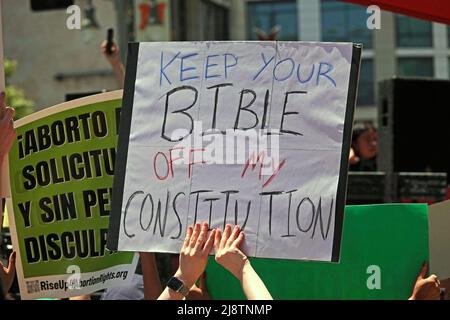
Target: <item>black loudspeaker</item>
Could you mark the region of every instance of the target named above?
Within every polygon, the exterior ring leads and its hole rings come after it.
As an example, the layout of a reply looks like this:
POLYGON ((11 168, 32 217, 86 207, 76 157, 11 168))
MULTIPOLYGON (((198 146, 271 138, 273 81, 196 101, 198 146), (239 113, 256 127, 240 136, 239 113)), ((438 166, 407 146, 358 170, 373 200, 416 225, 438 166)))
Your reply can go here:
POLYGON ((33 11, 56 10, 66 9, 70 6, 74 4, 73 0, 30 0, 32 12, 33 11))
POLYGON ((378 117, 378 135, 379 153, 377 157, 377 169, 388 174, 395 172, 447 172, 447 184, 450 176, 450 154, 447 150, 450 140, 450 81, 442 80, 405 78, 395 78, 379 82, 378 117))
POLYGON ((347 204, 355 205, 358 204, 376 204, 390 202, 411 202, 432 203, 444 201, 446 197, 447 187, 447 175, 444 173, 429 173, 407 172, 392 173, 389 175, 384 172, 349 172, 348 178, 347 195, 347 204), (387 189, 388 179, 390 177, 390 185, 387 189))

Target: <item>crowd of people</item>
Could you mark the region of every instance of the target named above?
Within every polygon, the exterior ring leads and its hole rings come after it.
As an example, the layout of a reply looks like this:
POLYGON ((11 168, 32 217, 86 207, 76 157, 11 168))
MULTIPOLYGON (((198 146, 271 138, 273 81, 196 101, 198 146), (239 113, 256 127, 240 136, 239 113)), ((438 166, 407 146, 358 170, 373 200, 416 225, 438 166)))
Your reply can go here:
MULTIPOLYGON (((206 276, 205 269, 210 255, 215 254, 215 261, 227 270, 238 280, 245 295, 250 300, 271 300, 272 296, 261 279, 253 268, 249 259, 241 249, 246 235, 238 226, 227 224, 224 230, 212 229, 205 221, 188 227, 179 255, 172 255, 169 263, 164 265, 172 274, 166 282, 162 281, 155 253, 141 252, 138 267, 132 281, 128 287, 107 288, 103 293, 102 299, 130 299, 137 300, 141 299, 152 300, 210 299, 206 283, 206 276)), ((350 166, 357 170, 374 170, 374 161, 377 152, 376 137, 376 129, 372 126, 366 125, 360 128, 355 128, 350 156, 350 166)), ((6 97, 4 91, 0 95, 0 168, 3 168, 3 162, 7 161, 8 153, 16 137, 13 120, 14 114, 14 108, 6 106, 6 97)), ((417 277, 413 283, 410 299, 415 300, 442 299, 441 284, 435 275, 427 276, 427 264, 424 262, 417 277)), ((118 83, 122 88, 124 83, 125 70, 120 60, 118 48, 114 43, 109 54, 106 41, 101 44, 101 50, 113 69, 118 83)), ((16 252, 10 255, 8 266, 0 265, 0 298, 6 298, 15 277, 15 262, 16 252)), ((90 299, 90 296, 79 296, 72 299, 90 299)), ((2 198, 2 214, 4 207, 4 202, 2 198)), ((0 171, 0 176, 6 172, 0 171)))

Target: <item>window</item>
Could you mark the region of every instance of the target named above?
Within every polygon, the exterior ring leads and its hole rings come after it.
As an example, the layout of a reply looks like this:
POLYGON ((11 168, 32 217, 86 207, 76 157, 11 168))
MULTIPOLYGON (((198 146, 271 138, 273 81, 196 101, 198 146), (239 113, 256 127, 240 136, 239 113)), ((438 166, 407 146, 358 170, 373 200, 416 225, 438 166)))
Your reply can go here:
POLYGON ((450 26, 448 26, 447 29, 447 34, 448 44, 447 42, 449 49, 450 47, 450 26))
POLYGON ((182 0, 171 0, 170 5, 171 11, 170 9, 171 18, 172 40, 180 41, 184 41, 188 40, 188 36, 187 32, 188 28, 188 24, 186 16, 187 6, 186 2, 182 0))
POLYGON ((287 41, 294 41, 298 40, 297 27, 298 20, 297 15, 297 6, 296 1, 259 1, 257 2, 248 2, 248 23, 247 27, 248 37, 251 40, 257 40, 258 38, 254 28, 258 28, 267 34, 269 34, 272 28, 276 26, 281 27, 277 35, 276 40, 287 41))
POLYGON ((433 77, 434 74, 433 69, 433 58, 398 58, 398 75, 402 76, 419 77, 433 77))
POLYGON ((346 3, 334 0, 322 0, 321 11, 322 40, 329 42, 351 42, 362 43, 365 48, 372 48, 372 31, 367 28, 367 21, 368 15, 366 11, 366 7, 346 3))
POLYGON ((361 63, 360 74, 359 78, 358 91, 357 106, 372 105, 374 104, 374 81, 373 60, 371 59, 363 59, 361 63))
POLYGON ((401 15, 396 15, 396 39, 398 47, 432 47, 432 25, 430 22, 401 15))
POLYGON ((202 18, 203 26, 203 40, 214 40, 218 41, 223 40, 229 40, 228 31, 228 10, 224 7, 220 6, 208 1, 203 0, 201 3, 202 18))

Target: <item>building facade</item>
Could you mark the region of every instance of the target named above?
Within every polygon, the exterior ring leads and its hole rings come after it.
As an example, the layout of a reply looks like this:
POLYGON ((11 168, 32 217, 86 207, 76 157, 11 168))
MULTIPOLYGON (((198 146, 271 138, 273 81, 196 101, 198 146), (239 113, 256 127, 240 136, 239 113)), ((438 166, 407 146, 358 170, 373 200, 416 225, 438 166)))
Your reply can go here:
MULTIPOLYGON (((3 27, 4 55, 7 59, 17 60, 18 65, 16 71, 9 80, 10 83, 24 89, 26 96, 34 101, 36 110, 51 106, 65 101, 66 94, 97 91, 104 89, 111 90, 118 88, 111 69, 109 65, 100 52, 100 43, 106 36, 107 28, 116 26, 115 4, 111 1, 97 1, 96 6, 96 15, 100 28, 88 30, 69 30, 66 25, 67 14, 65 9, 34 11, 30 1, 2 0, 3 27)), ((86 3, 85 1, 73 1, 83 9, 86 3)))
MULTIPOLYGON (((416 19, 385 11, 381 11, 381 29, 369 30, 366 23, 369 16, 366 7, 356 5, 335 0, 280 0, 276 1, 252 0, 240 1, 240 24, 246 28, 235 28, 230 32, 233 39, 256 39, 255 27, 267 32, 276 25, 280 26, 277 40, 328 41, 358 42, 363 44, 363 51, 356 114, 354 119, 361 120, 377 121, 376 101, 377 93, 377 82, 394 76, 427 77, 442 79, 449 79, 450 71, 450 27, 445 25, 416 19)), ((234 5, 239 5, 235 0, 234 5)))
POLYGON ((365 22, 369 16, 365 7, 334 0, 84 0, 72 0, 84 11, 90 1, 94 6, 99 28, 93 29, 70 30, 66 28, 67 10, 32 11, 31 0, 3 0, 3 28, 5 57, 18 61, 18 69, 9 81, 25 90, 27 96, 36 102, 36 110, 64 101, 67 93, 87 92, 118 89, 110 67, 100 52, 99 43, 106 38, 106 29, 115 27, 115 39, 121 47, 122 61, 126 56, 126 44, 130 41, 185 41, 208 40, 256 40, 261 33, 268 35, 277 26, 277 40, 330 41, 359 42, 364 45, 355 120, 371 120, 376 123, 377 82, 395 76, 417 76, 449 79, 450 69, 450 27, 382 11, 381 16, 381 29, 369 30, 365 22))
POLYGON ((40 10, 33 9, 32 0, 2 0, 4 57, 18 62, 17 70, 9 80, 9 83, 23 89, 27 97, 35 101, 35 111, 65 101, 68 94, 78 94, 119 89, 110 66, 100 52, 100 43, 106 38, 107 28, 114 28, 114 40, 119 44, 123 63, 126 59, 126 46, 129 41, 178 41, 201 40, 229 40, 231 0, 68 0, 64 0, 67 5, 76 4, 81 10, 82 26, 80 30, 69 30, 65 24, 69 16, 64 7, 40 10), (86 27, 86 10, 90 4, 94 8, 95 19, 98 24, 98 28, 86 27))

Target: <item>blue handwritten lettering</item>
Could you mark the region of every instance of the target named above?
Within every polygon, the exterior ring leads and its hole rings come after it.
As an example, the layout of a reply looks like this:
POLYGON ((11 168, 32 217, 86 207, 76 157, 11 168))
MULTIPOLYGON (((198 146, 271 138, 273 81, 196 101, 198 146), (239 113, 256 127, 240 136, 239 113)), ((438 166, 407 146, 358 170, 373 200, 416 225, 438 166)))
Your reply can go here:
POLYGON ((301 79, 300 72, 300 63, 297 68, 297 78, 299 82, 303 84, 309 82, 313 76, 315 68, 315 65, 313 64, 309 75, 307 79, 303 80, 301 79))
POLYGON ((292 74, 294 70, 295 65, 294 61, 291 58, 287 58, 282 60, 278 62, 277 62, 273 70, 273 75, 275 80, 280 81, 284 81, 288 79, 292 74), (291 68, 288 74, 288 75, 283 78, 278 78, 276 74, 277 67, 281 64, 285 62, 288 61, 291 63, 291 68))
POLYGON ((189 80, 198 79, 199 77, 200 76, 195 76, 185 77, 184 74, 185 72, 190 71, 196 70, 196 67, 190 67, 184 68, 184 60, 194 57, 198 55, 198 53, 191 53, 193 54, 188 54, 181 57, 180 70, 180 81, 185 81, 189 80))
POLYGON ((164 76, 169 84, 173 84, 172 83, 167 76, 165 72, 165 69, 171 64, 172 64, 175 59, 179 56, 181 52, 179 52, 163 67, 164 54, 165 53, 161 52, 160 61, 160 87, 162 84, 162 76, 164 76))
POLYGON ((225 78, 227 78, 228 74, 228 69, 237 65, 238 61, 238 59, 234 54, 226 53, 224 55, 224 70, 225 78), (234 58, 234 63, 232 64, 228 64, 228 56, 234 58))
POLYGON ((256 80, 256 79, 265 69, 271 62, 274 58, 274 56, 271 57, 269 61, 266 61, 266 57, 265 57, 264 53, 261 53, 261 57, 263 61, 264 65, 262 67, 253 78, 253 81, 256 80))
POLYGON ((208 69, 211 67, 218 66, 218 64, 214 63, 210 64, 209 62, 210 58, 218 57, 220 55, 215 54, 213 55, 208 55, 206 59, 205 72, 205 79, 212 78, 216 78, 221 76, 218 74, 209 75, 208 73, 208 69))
POLYGON ((316 85, 319 85, 320 76, 322 76, 326 78, 336 87, 336 83, 335 80, 328 75, 334 68, 331 64, 324 62, 320 62, 319 67, 318 73, 316 81, 316 85), (322 66, 327 66, 328 68, 324 71, 322 71, 322 66))

